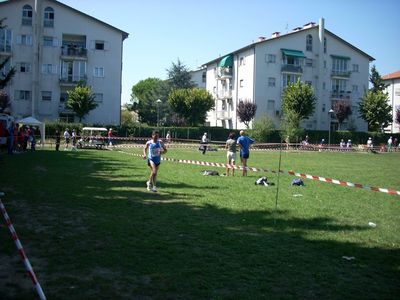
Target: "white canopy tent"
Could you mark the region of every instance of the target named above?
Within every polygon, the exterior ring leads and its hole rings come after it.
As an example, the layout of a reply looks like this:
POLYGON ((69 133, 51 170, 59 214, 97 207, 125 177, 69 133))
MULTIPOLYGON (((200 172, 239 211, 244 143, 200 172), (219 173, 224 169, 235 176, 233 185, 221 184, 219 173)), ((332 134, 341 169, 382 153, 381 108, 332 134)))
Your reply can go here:
POLYGON ((41 145, 43 148, 45 141, 45 123, 43 123, 39 121, 33 117, 26 117, 26 118, 16 121, 19 124, 21 124, 33 126, 37 126, 40 128, 41 136, 41 145))

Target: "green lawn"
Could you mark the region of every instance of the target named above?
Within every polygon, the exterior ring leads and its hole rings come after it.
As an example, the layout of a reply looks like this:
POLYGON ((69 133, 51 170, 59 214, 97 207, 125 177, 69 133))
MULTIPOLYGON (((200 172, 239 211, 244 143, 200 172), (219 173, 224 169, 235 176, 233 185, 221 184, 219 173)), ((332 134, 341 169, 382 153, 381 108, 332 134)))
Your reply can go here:
MULTIPOLYGON (((400 197, 305 179, 305 187, 291 187, 292 176, 280 175, 278 207, 276 203, 277 174, 249 172, 248 178, 242 178, 238 169, 235 177, 202 176, 201 171, 209 169, 223 173, 225 169, 165 162, 161 166, 157 193, 148 192, 144 187, 149 171, 145 161, 137 157, 114 151, 83 150, 75 152, 41 150, 34 153, 10 156, 4 155, 0 163, 0 191, 7 193, 3 201, 48 299, 295 299, 398 299, 400 291, 400 197), (255 186, 254 181, 261 176, 267 176, 276 186, 255 186), (369 221, 378 225, 374 228, 369 226, 369 221), (347 261, 343 256, 356 258, 347 261)), ((374 154, 357 153, 283 152, 281 169, 290 170, 372 186, 400 189, 398 171, 400 167, 400 153, 374 154)), ((6 226, 0 225, 0 299, 35 299, 35 292, 6 226)), ((171 148, 165 157, 225 162, 225 151, 208 152, 205 156, 195 150, 171 148)), ((248 166, 278 170, 279 152, 252 151, 248 166)), ((129 149, 124 152, 140 154, 142 149, 129 149)))

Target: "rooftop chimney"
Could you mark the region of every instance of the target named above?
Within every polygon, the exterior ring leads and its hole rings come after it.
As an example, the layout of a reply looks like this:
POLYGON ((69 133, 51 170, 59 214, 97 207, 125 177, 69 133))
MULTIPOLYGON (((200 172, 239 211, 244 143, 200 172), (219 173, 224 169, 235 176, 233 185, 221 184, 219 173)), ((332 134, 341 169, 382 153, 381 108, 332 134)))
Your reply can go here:
POLYGON ((267 39, 265 38, 267 37, 262 36, 261 35, 258 39, 259 42, 261 42, 267 39))
POLYGON ((276 32, 272 33, 272 38, 275 38, 280 36, 280 32, 276 32))
POLYGON ((302 27, 297 27, 292 30, 293 31, 298 31, 302 29, 302 27))

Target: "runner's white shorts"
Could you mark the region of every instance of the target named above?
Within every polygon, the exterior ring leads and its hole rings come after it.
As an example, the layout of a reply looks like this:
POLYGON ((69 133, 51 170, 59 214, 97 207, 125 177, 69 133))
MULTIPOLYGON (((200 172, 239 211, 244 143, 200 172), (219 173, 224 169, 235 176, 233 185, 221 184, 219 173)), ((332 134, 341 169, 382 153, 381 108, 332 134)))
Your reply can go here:
POLYGON ((228 162, 232 162, 231 161, 235 162, 236 160, 236 152, 234 152, 228 151, 227 154, 227 158, 228 162))

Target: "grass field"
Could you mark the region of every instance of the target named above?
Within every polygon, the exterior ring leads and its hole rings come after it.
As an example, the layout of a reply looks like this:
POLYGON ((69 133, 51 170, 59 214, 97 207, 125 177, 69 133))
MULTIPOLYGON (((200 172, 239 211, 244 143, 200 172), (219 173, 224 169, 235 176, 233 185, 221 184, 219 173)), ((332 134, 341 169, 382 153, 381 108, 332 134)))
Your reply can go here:
MULTIPOLYGON (((235 177, 202 176, 201 171, 211 169, 224 173, 224 169, 166 162, 161 165, 157 193, 148 192, 144 187, 149 171, 144 160, 121 152, 88 150, 73 152, 42 150, 33 153, 10 156, 4 155, 0 163, 0 191, 7 193, 3 201, 48 299, 303 299, 398 299, 400 292, 400 197, 381 193, 307 180, 304 187, 291 187, 292 176, 280 174, 279 195, 276 208, 277 174, 252 172, 244 179, 238 170, 235 177), (254 181, 261 176, 267 176, 276 186, 254 186, 254 181), (375 223, 376 227, 368 226, 369 221, 375 223), (343 256, 355 258, 346 261, 343 256)), ((291 170, 373 186, 399 189, 400 153, 370 154, 362 153, 282 152, 282 170, 291 170)), ((3 221, 0 230, 0 299, 35 299, 35 291, 3 221)), ((166 157, 225 162, 225 151, 208 152, 205 156, 195 150, 171 148, 166 157)), ((252 152, 248 166, 278 170, 279 152, 252 152)), ((141 149, 125 150, 139 155, 141 149)))

